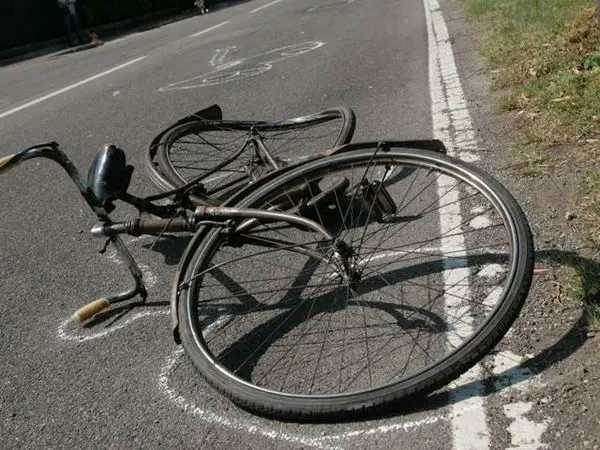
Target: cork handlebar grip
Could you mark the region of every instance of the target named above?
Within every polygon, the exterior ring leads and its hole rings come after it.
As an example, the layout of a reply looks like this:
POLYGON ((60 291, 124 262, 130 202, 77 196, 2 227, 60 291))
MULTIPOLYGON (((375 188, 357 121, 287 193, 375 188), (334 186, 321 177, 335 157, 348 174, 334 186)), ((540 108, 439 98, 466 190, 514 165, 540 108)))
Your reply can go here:
POLYGON ((72 321, 75 322, 80 323, 85 321, 106 308, 110 305, 109 301, 105 298, 100 298, 84 306, 74 313, 72 317, 72 321))
POLYGON ((11 154, 3 157, 0 157, 0 173, 1 171, 10 169, 12 165, 8 163, 10 163, 14 159, 16 155, 15 154, 11 154))

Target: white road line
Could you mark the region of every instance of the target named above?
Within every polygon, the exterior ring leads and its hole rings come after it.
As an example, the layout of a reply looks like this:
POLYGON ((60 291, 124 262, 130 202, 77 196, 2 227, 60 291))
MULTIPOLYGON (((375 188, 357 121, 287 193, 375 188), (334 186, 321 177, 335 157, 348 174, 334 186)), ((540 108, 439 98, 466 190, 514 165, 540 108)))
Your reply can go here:
POLYGON ((209 32, 213 30, 221 27, 225 25, 230 23, 229 21, 225 21, 208 28, 196 33, 189 36, 191 38, 199 36, 209 32))
MULTIPOLYGON (((424 0, 428 34, 429 56, 429 77, 433 130, 433 135, 447 144, 449 156, 461 157, 456 150, 455 139, 459 138, 463 142, 473 142, 472 147, 476 147, 473 131, 456 67, 452 48, 449 40, 446 25, 437 0, 424 0)), ((452 423, 453 439, 453 447, 458 450, 469 449, 483 450, 489 448, 490 443, 483 398, 484 387, 481 381, 481 369, 478 364, 459 379, 459 383, 470 382, 470 392, 452 395, 451 403, 454 411, 452 423), (459 403, 467 407, 467 412, 457 413, 456 409, 459 403)), ((468 298, 470 294, 470 286, 452 286, 455 278, 468 278, 468 268, 445 271, 444 282, 453 295, 445 294, 446 308, 464 321, 449 340, 450 345, 462 343, 453 340, 472 333, 474 325, 468 320, 463 319, 470 317, 465 308, 456 302, 455 298, 468 298)), ((449 204, 440 210, 442 236, 454 227, 461 217, 460 205, 448 199, 449 204)), ((441 239, 442 251, 459 246, 464 249, 464 240, 462 236, 454 236, 441 239)), ((451 180, 441 177, 438 181, 438 192, 444 192, 451 180)))
POLYGON ((106 45, 110 45, 125 41, 135 36, 137 36, 141 34, 139 32, 135 32, 127 35, 120 38, 115 39, 104 43, 106 45))
POLYGON ((40 103, 44 101, 64 93, 95 80, 131 65, 143 60, 147 58, 147 56, 142 56, 115 67, 112 68, 98 74, 68 86, 19 106, 10 110, 0 113, 0 119, 40 103))
POLYGON ((251 14, 259 11, 263 9, 278 3, 283 0, 275 0, 271 2, 259 7, 254 9, 250 11, 251 14))

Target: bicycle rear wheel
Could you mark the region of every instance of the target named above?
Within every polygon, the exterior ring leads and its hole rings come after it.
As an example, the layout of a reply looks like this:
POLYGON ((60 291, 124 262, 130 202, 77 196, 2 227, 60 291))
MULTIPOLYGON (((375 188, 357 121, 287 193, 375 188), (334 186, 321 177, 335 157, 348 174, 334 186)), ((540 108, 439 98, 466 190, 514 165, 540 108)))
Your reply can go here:
POLYGON ((270 166, 256 156, 256 151, 252 145, 247 145, 248 139, 253 132, 259 134, 266 147, 282 166, 291 163, 294 159, 311 155, 336 146, 348 143, 351 139, 355 128, 355 115, 349 108, 339 107, 309 115, 280 121, 215 121, 201 120, 185 123, 172 129, 161 138, 155 153, 158 167, 166 182, 157 184, 158 188, 170 190, 181 186, 207 173, 207 177, 199 181, 196 191, 200 197, 206 197, 206 203, 218 204, 249 183, 258 179, 273 170, 270 166))
POLYGON ((379 148, 376 144, 353 145, 357 150, 309 162, 278 177, 253 191, 237 205, 241 208, 288 209, 317 221, 346 246, 337 245, 313 232, 284 223, 247 221, 236 224, 238 232, 210 231, 200 243, 180 285, 179 323, 181 340, 190 359, 210 384, 241 406, 266 415, 299 419, 333 418, 361 413, 394 401, 432 392, 468 370, 495 346, 516 319, 528 292, 533 272, 533 243, 528 223, 517 203, 501 184, 475 167, 435 152, 395 148, 393 143, 379 148), (346 263, 340 263, 340 253, 346 253, 346 263))

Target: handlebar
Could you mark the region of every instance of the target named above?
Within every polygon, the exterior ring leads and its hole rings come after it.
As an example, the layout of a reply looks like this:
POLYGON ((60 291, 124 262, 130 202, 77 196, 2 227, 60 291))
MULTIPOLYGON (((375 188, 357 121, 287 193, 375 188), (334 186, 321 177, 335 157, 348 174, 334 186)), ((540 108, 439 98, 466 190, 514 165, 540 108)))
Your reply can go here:
POLYGON ((8 155, 4 157, 0 158, 0 173, 1 173, 8 170, 16 165, 13 160, 18 156, 15 154, 11 154, 13 155, 8 155))
POLYGON ((94 226, 91 231, 92 235, 97 236, 114 236, 120 234, 126 234, 135 236, 144 235, 153 235, 168 232, 185 232, 194 231, 195 227, 191 220, 185 217, 175 217, 170 219, 136 219, 131 221, 115 223, 101 223, 94 226))
MULTIPOLYGON (((0 174, 9 170, 26 160, 38 157, 45 157, 58 163, 68 174, 77 187, 81 194, 99 219, 104 222, 110 223, 107 211, 91 190, 87 182, 72 162, 55 141, 49 143, 32 146, 18 153, 0 157, 0 174)), ((147 295, 141 270, 125 246, 117 235, 112 235, 109 239, 114 244, 119 255, 126 263, 135 281, 134 287, 122 293, 96 300, 77 311, 72 318, 76 321, 85 321, 108 306, 112 303, 130 299, 139 294, 145 299, 147 295)))
POLYGON ((51 142, 49 143, 40 144, 29 147, 21 152, 0 157, 0 173, 5 172, 15 167, 20 163, 28 159, 36 157, 46 157, 58 161, 61 151, 57 142, 51 142))

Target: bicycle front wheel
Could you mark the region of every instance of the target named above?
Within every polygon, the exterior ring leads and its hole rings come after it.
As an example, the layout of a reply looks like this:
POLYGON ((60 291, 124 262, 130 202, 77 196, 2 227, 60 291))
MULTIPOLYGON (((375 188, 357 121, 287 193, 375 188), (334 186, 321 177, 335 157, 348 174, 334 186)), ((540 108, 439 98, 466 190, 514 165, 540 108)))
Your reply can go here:
POLYGON ((530 228, 518 204, 502 185, 477 168, 435 152, 398 148, 393 143, 353 145, 356 150, 307 163, 278 177, 255 190, 239 203, 238 207, 292 211, 318 222, 336 239, 332 242, 317 233, 281 222, 247 221, 236 224, 237 232, 210 231, 197 249, 182 283, 179 310, 181 340, 187 354, 209 383, 241 406, 268 415, 300 419, 331 418, 360 413, 394 401, 431 392, 467 371, 495 346, 515 320, 528 293, 533 271, 533 246, 530 228))
POLYGON ((296 118, 276 121, 246 121, 226 120, 214 121, 200 120, 186 123, 174 128, 164 135, 158 144, 155 154, 158 167, 166 182, 157 184, 158 188, 172 190, 206 174, 205 178, 199 180, 196 192, 204 196, 211 203, 218 204, 249 183, 257 180, 274 169, 257 156, 257 152, 253 145, 248 145, 248 139, 253 133, 258 135, 270 153, 282 167, 298 158, 312 155, 318 152, 350 142, 355 128, 355 116, 350 108, 340 107, 296 118))

